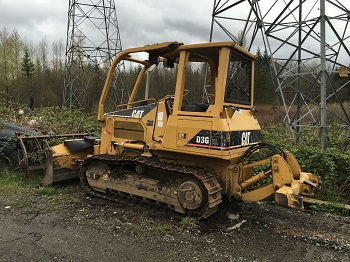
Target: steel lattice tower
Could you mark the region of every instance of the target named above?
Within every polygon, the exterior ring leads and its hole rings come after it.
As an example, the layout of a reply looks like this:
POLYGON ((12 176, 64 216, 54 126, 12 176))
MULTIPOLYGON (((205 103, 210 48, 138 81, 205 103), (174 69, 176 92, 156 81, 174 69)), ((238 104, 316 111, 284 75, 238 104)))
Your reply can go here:
MULTIPOLYGON (((111 63, 116 54, 122 50, 121 42, 114 0, 69 0, 67 36, 66 47, 66 68, 64 98, 64 105, 68 106, 89 107, 96 105, 108 70, 111 63)), ((123 99, 123 88, 115 88, 116 81, 114 81, 114 89, 113 99, 115 103, 121 103, 123 99)))
POLYGON ((322 147, 326 148, 325 134, 327 128, 333 124, 349 132, 350 126, 349 114, 344 106, 349 100, 349 81, 347 68, 350 64, 350 1, 329 0, 214 0, 210 40, 221 40, 228 37, 234 41, 239 42, 238 35, 243 35, 245 40, 245 47, 255 54, 257 47, 265 48, 272 59, 271 67, 273 76, 276 84, 275 88, 283 105, 285 112, 284 120, 293 130, 298 131, 302 127, 312 127, 319 131, 322 147))

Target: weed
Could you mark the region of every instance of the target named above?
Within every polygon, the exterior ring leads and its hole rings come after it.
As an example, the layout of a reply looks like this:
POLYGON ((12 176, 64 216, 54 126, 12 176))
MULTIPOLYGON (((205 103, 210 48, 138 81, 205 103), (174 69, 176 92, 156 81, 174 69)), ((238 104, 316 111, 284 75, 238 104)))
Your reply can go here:
POLYGON ((150 227, 148 227, 148 230, 153 231, 157 231, 167 234, 171 233, 173 231, 173 227, 169 224, 165 223, 167 224, 158 224, 154 226, 150 227))
POLYGON ((180 224, 181 227, 186 230, 192 230, 198 227, 198 222, 194 219, 190 217, 185 217, 181 219, 180 224))

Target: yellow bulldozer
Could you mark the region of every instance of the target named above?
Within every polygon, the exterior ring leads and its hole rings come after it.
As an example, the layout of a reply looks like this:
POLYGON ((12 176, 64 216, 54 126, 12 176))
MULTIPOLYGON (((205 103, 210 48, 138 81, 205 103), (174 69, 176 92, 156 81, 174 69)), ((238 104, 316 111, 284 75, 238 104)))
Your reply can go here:
MULTIPOLYGON (((255 56, 233 42, 217 42, 185 45, 179 42, 167 42, 124 50, 119 53, 112 63, 99 101, 98 118, 102 126, 101 137, 88 140, 91 146, 82 147, 85 153, 72 158, 67 144, 58 146, 48 152, 48 157, 51 167, 47 170, 52 170, 80 166, 80 178, 83 188, 92 195, 108 199, 112 199, 121 195, 163 205, 181 213, 205 218, 217 211, 223 195, 248 202, 259 201, 273 194, 277 203, 301 210, 303 209, 302 195, 313 195, 313 189, 319 185, 319 177, 310 173, 302 172, 298 163, 291 153, 265 143, 260 143, 260 126, 254 115, 254 68, 255 56), (118 67, 122 63, 139 74, 133 80, 133 89, 128 102, 106 112, 107 96, 118 67), (164 78, 164 74, 152 72, 156 69, 172 72, 167 75, 174 78, 173 86, 154 86, 150 82, 150 76, 164 78), (200 92, 192 88, 199 83, 193 80, 194 74, 205 71, 205 80, 200 92), (267 157, 256 160, 254 156, 263 151, 271 152, 267 157), (151 92, 157 97, 148 98, 151 92)), ((55 177, 55 171, 48 172, 46 177, 55 177)), ((79 141, 78 146, 86 143, 79 141)))

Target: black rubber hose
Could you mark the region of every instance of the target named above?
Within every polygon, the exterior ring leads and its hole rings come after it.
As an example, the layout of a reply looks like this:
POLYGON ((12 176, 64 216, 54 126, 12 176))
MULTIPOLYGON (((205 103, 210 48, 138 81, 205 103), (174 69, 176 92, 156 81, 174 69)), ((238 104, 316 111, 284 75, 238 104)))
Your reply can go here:
POLYGON ((248 148, 248 149, 243 156, 242 161, 242 162, 246 163, 253 153, 258 150, 263 149, 268 149, 274 153, 272 154, 279 154, 283 155, 284 158, 286 158, 286 155, 282 149, 276 146, 266 143, 258 143, 248 148))

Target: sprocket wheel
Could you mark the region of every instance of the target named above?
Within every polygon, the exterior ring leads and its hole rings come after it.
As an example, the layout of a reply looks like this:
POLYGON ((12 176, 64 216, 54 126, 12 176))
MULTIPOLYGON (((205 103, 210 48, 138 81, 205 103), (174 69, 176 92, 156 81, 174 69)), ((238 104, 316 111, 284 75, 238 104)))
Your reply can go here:
POLYGON ((201 185, 197 181, 193 180, 189 180, 182 183, 178 189, 178 199, 183 208, 189 210, 193 211, 198 209, 202 207, 206 202, 207 200, 207 196, 206 192, 201 185))

